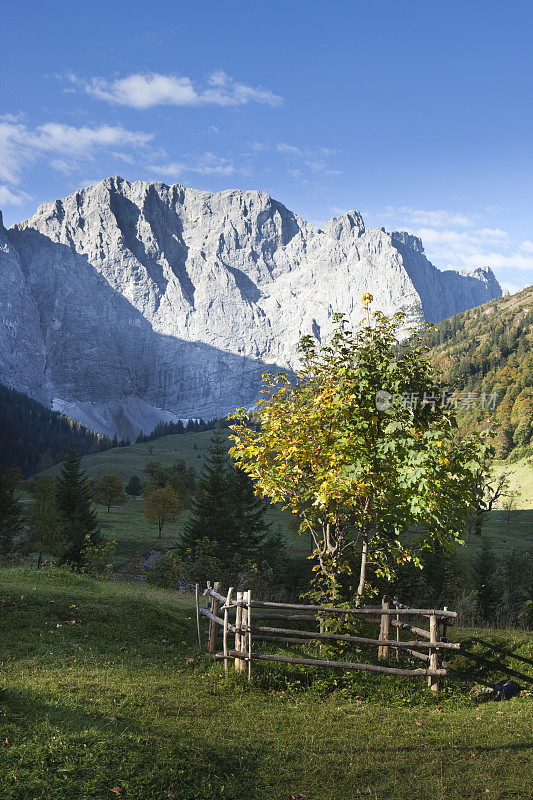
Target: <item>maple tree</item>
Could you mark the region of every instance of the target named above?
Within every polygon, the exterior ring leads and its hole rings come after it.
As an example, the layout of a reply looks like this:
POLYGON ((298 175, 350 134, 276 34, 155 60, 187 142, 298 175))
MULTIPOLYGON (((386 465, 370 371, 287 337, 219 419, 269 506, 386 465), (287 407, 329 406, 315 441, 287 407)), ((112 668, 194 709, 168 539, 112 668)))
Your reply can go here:
POLYGON ((263 376, 263 398, 251 414, 240 408, 232 416, 232 446, 230 453, 237 463, 254 480, 256 493, 282 505, 300 518, 300 532, 308 532, 313 540, 315 564, 323 596, 338 601, 347 593, 361 598, 367 589, 369 566, 376 575, 390 579, 398 565, 410 560, 420 565, 420 552, 438 541, 446 551, 460 540, 466 518, 475 501, 480 469, 484 469, 489 446, 483 433, 458 438, 453 409, 441 402, 442 390, 425 355, 426 348, 420 332, 398 341, 406 317, 400 312, 389 318, 378 311, 370 312, 371 294, 363 295, 364 318, 356 331, 351 331, 342 315, 335 315, 332 340, 320 348, 312 337, 304 337, 300 342, 301 364, 295 376, 284 372, 263 376))

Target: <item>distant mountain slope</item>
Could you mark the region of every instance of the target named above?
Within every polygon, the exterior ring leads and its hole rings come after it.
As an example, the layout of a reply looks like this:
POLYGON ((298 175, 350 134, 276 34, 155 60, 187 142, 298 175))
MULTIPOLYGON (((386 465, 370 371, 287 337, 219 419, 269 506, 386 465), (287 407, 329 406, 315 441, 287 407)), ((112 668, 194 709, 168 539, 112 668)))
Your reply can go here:
POLYGON ((344 312, 355 325, 359 320, 361 294, 372 292, 376 307, 387 313, 404 310, 409 324, 439 319, 489 300, 502 292, 491 270, 477 270, 468 275, 436 269, 425 257, 421 241, 411 235, 366 228, 359 212, 349 211, 317 228, 262 191, 231 190, 215 193, 155 182, 129 182, 114 176, 59 200, 41 205, 33 217, 7 230, 0 225, 0 282, 5 289, 0 295, 0 380, 101 431, 130 437, 152 430, 159 421, 172 422, 180 418, 222 416, 239 405, 250 406, 256 401, 261 373, 296 365, 298 340, 306 333, 322 340, 330 333, 333 312, 344 312))
POLYGON ((429 356, 445 382, 462 393, 458 410, 458 421, 465 430, 475 427, 481 420, 494 419, 499 425, 497 440, 498 455, 515 459, 533 452, 533 285, 516 294, 500 298, 479 307, 440 321, 429 337, 430 351, 429 356), (484 395, 485 410, 480 406, 484 395))
POLYGON ((58 413, 51 410, 24 394, 8 388, 0 384, 0 473, 12 469, 20 469, 24 477, 46 468, 62 458, 73 443, 82 455, 103 451, 117 444, 111 439, 100 436, 58 413))

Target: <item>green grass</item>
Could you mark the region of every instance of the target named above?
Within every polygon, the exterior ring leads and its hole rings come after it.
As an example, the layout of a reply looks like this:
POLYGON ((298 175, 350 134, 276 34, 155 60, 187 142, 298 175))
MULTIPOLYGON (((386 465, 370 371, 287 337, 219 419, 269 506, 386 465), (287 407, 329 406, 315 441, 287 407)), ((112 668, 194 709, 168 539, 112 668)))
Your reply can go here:
MULTIPOLYGON (((167 436, 153 441, 120 448, 113 448, 104 452, 83 457, 82 467, 88 477, 95 479, 106 473, 117 473, 125 484, 134 473, 143 479, 145 463, 156 458, 168 467, 177 459, 182 459, 201 475, 203 459, 210 444, 212 431, 167 436)), ((156 526, 150 524, 142 514, 143 497, 128 501, 125 506, 111 508, 110 513, 103 506, 96 506, 104 534, 115 536, 117 543, 115 564, 119 565, 141 554, 145 554, 151 549, 164 549, 176 544, 187 521, 186 511, 177 522, 164 527, 161 540, 158 539, 156 526)), ((291 554, 306 555, 311 549, 306 538, 298 535, 290 523, 290 515, 273 505, 267 509, 267 520, 275 527, 279 526, 291 554)), ((59 473, 60 464, 45 471, 54 477, 59 473)))
MULTIPOLYGON (((183 459, 200 473, 202 468, 202 460, 210 443, 211 431, 162 437, 152 442, 133 445, 125 448, 114 448, 105 452, 83 457, 83 467, 89 477, 97 478, 106 473, 117 472, 125 482, 135 473, 142 478, 146 462, 152 459, 159 459, 164 465, 171 465, 177 457, 183 459)), ((97 507, 104 533, 113 534, 117 541, 117 551, 114 561, 117 566, 141 554, 145 554, 151 549, 167 548, 176 544, 187 519, 186 512, 175 524, 166 526, 163 530, 163 538, 158 540, 156 527, 149 524, 142 514, 142 497, 121 507, 112 508, 109 515, 104 507, 97 507)), ((517 505, 519 510, 515 513, 508 530, 504 512, 496 510, 487 515, 484 531, 494 542, 498 556, 502 556, 513 547, 524 550, 530 550, 533 543, 533 467, 524 459, 510 467, 515 471, 511 478, 512 488, 521 488, 521 497, 517 505)), ((291 556, 303 557, 310 552, 310 543, 306 536, 299 536, 290 522, 290 515, 276 506, 268 509, 268 520, 281 529, 291 556)), ((475 556, 480 542, 472 536, 467 539, 466 548, 460 550, 460 558, 467 567, 475 556)), ((53 475, 57 474, 59 465, 47 471, 53 475)))
POLYGON ((533 458, 529 457, 525 457, 514 463, 506 464, 498 464, 496 472, 501 473, 502 471, 511 472, 510 479, 510 489, 519 493, 516 505, 517 509, 533 509, 533 458))
MULTIPOLYGON (((142 478, 144 466, 148 461, 156 459, 162 462, 166 466, 170 466, 177 458, 185 460, 188 466, 194 467, 197 472, 201 470, 202 460, 210 443, 212 432, 208 431, 199 433, 189 433, 165 436, 150 442, 136 444, 126 447, 119 447, 83 457, 83 467, 89 478, 97 478, 106 473, 117 473, 126 483, 133 474, 137 474, 142 478)), ((59 473, 60 465, 56 465, 46 471, 52 475, 59 473)))
MULTIPOLYGON (((129 583, 104 583, 58 570, 39 572, 19 568, 0 570, 0 793, 2 800, 100 800, 118 795, 137 800, 288 800, 293 795, 313 800, 352 800, 359 797, 377 800, 460 800, 464 798, 527 798, 531 759, 528 742, 532 719, 532 701, 526 695, 505 703, 474 704, 453 685, 436 700, 420 683, 353 673, 347 689, 337 673, 317 672, 309 686, 309 671, 257 665, 250 687, 233 674, 225 680, 222 667, 201 657, 196 644, 192 597, 129 583), (308 686, 301 690, 304 673, 308 686)), ((500 635, 507 647, 531 655, 531 637, 512 632, 500 635)))

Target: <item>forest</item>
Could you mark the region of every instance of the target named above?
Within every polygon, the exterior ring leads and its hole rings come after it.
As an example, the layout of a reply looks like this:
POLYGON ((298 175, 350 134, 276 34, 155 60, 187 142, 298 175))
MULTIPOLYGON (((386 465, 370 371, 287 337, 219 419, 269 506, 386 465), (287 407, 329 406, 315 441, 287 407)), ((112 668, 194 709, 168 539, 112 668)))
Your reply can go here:
POLYGON ((456 392, 458 426, 465 433, 489 423, 496 428, 495 437, 496 456, 514 461, 532 454, 533 418, 533 286, 515 295, 507 296, 441 321, 428 332, 429 358, 442 376, 442 382, 456 392))

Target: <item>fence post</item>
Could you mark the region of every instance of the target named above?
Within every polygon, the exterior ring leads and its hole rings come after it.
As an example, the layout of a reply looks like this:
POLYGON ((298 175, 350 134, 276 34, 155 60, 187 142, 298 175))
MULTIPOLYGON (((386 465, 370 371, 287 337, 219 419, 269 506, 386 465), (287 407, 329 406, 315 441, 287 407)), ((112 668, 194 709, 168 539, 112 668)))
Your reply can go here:
MULTIPOLYGON (((399 623, 396 627, 396 640, 399 644, 400 640, 400 630, 399 623)), ((400 656, 400 650, 399 648, 395 648, 396 652, 395 654, 396 656, 396 660, 399 660, 400 656)), ((400 621, 400 615, 398 614, 397 613, 395 618, 397 623, 401 622, 400 621)), ((399 601, 395 601, 396 604, 399 601)))
MULTIPOLYGON (((209 624, 208 653, 212 654, 216 652, 216 623, 210 619, 209 624)), ((219 609, 219 599, 212 597, 211 600, 211 613, 216 615, 219 609)), ((220 582, 215 582, 213 586, 214 591, 219 592, 220 588, 220 582)))
MULTIPOLYGON (((442 619, 442 635, 443 639, 446 639, 447 635, 447 630, 448 620, 447 616, 442 619)), ((448 607, 444 606, 443 609, 444 611, 448 611, 448 607)))
MULTIPOLYGON (((243 604, 241 618, 241 628, 246 628, 248 621, 247 592, 245 591, 241 593, 241 595, 243 604)), ((247 632, 242 631, 240 638, 240 649, 243 653, 247 651, 247 632)), ((243 672, 246 670, 246 663, 245 659, 240 659, 239 662, 240 671, 243 672)))
MULTIPOLYGON (((432 614, 430 617, 430 642, 438 642, 438 622, 436 614, 432 614)), ((438 650, 435 648, 429 648, 429 669, 438 669, 438 650)), ((438 676, 429 675, 428 678, 428 687, 433 691, 439 691, 439 685, 438 676)))
MULTIPOLYGON (((240 630, 242 623, 242 592, 238 590, 236 597, 237 602, 235 626, 235 650, 239 652, 241 651, 241 635, 240 630)), ((235 658, 234 664, 237 671, 241 671, 241 661, 239 658, 235 658)))
POLYGON ((247 640, 248 662, 248 681, 252 680, 251 679, 252 661, 252 633, 251 629, 252 621, 252 609, 251 605, 252 601, 251 590, 248 590, 246 594, 247 604, 247 617, 248 633, 247 640))
MULTIPOLYGON (((385 640, 389 639, 390 625, 390 615, 386 614, 381 614, 379 640, 385 640)), ((386 645, 378 647, 378 660, 386 660, 389 656, 389 647, 386 645)), ((382 600, 382 610, 390 610, 390 597, 384 596, 382 600)))
POLYGON ((195 584, 195 589, 196 614, 197 627, 197 631, 199 647, 202 648, 201 635, 200 619, 199 592, 199 584, 195 584))
POLYGON ((223 639, 224 664, 225 672, 227 673, 229 669, 228 650, 228 637, 229 615, 230 605, 234 588, 235 587, 229 587, 225 605, 224 614, 223 639))

